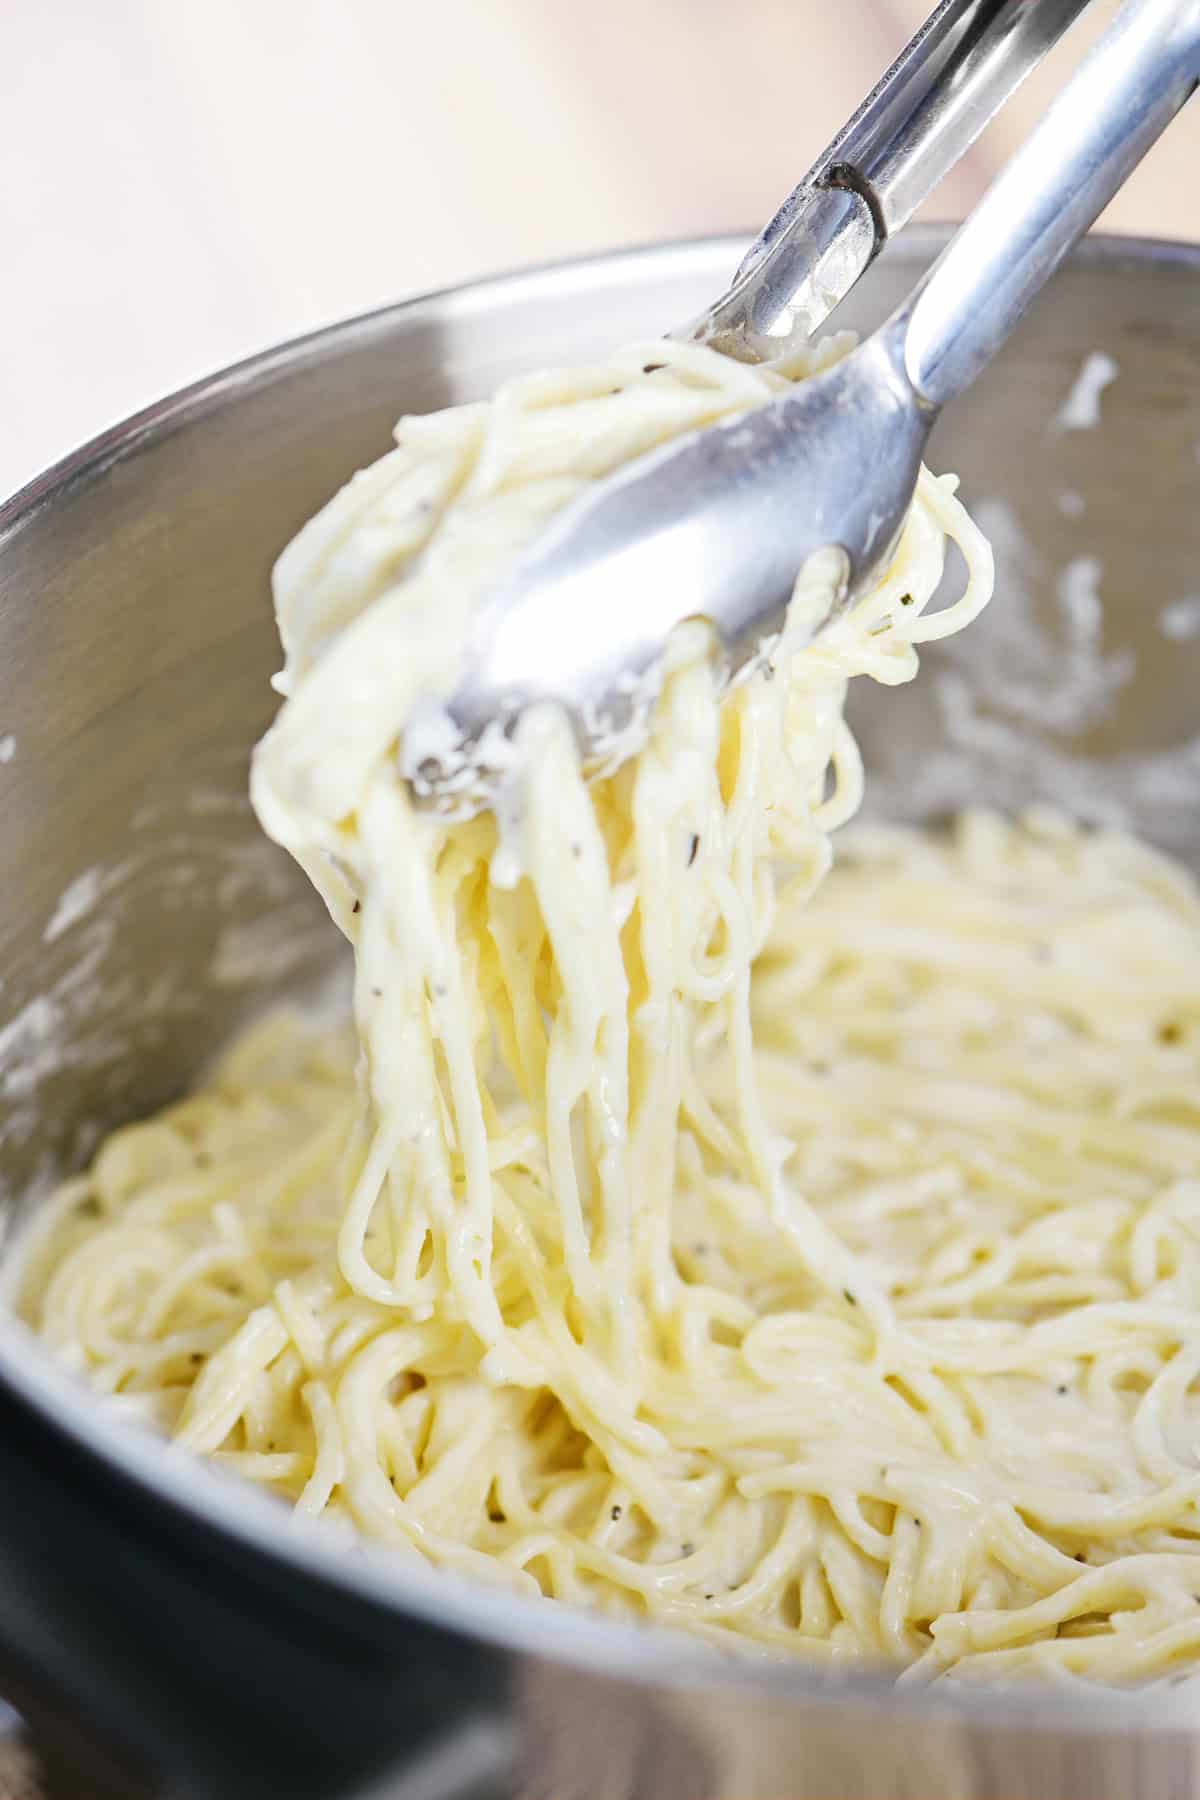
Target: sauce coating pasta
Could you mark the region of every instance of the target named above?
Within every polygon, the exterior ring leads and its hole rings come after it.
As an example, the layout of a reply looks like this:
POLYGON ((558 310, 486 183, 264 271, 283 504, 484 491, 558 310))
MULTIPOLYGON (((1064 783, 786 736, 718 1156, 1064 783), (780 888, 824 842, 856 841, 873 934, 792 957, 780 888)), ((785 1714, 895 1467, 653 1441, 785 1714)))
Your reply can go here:
POLYGON ((462 1572, 616 1616, 654 1617, 725 1646, 903 1665, 908 1680, 1037 1669, 1061 1679, 1155 1677, 1200 1649, 1195 1377, 1200 1373, 1200 1125, 1193 1034, 1200 1014, 1200 903, 1187 879, 1146 848, 1045 815, 965 818, 943 836, 858 828, 831 870, 830 834, 858 809, 863 772, 842 712, 849 679, 910 680, 920 643, 965 626, 991 594, 991 555, 944 479, 926 473, 893 563, 876 589, 810 644, 795 621, 755 676, 722 694, 699 627, 677 633, 645 748, 611 775, 585 783, 565 719, 546 708, 522 721, 514 786, 500 815, 451 822, 413 807, 396 744, 426 697, 450 687, 473 604, 500 567, 584 484, 674 434, 761 403, 841 346, 833 341, 784 375, 679 345, 638 346, 600 366, 515 380, 492 403, 401 422, 397 449, 351 483, 288 548, 275 575, 286 703, 256 757, 253 796, 264 827, 302 862, 355 951, 353 1033, 270 1018, 235 1045, 208 1084, 155 1119, 120 1131, 60 1194, 27 1252, 22 1308, 47 1340, 119 1404, 307 1512, 462 1572), (968 566, 961 598, 931 611, 950 537, 968 566))

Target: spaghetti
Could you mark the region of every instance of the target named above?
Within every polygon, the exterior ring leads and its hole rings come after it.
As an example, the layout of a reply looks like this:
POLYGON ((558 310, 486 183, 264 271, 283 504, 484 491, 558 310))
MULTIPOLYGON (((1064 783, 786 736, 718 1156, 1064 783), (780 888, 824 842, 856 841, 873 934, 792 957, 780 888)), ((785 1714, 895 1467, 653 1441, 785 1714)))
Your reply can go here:
POLYGON ((991 556, 945 480, 924 474, 901 544, 879 587, 811 644, 793 624, 757 675, 723 696, 698 627, 677 633, 645 749, 611 775, 585 784, 564 718, 544 708, 523 720, 512 802, 496 815, 451 822, 413 808, 396 745, 422 698, 451 687, 472 605, 498 568, 589 481, 675 434, 769 400, 786 378, 691 347, 654 344, 592 368, 510 382, 492 403, 401 422, 396 449, 347 487, 284 553, 275 577, 287 701, 257 755, 252 793, 265 828, 303 863, 355 951, 354 1034, 275 1016, 236 1044, 207 1085, 157 1118, 113 1134, 87 1173, 64 1185, 27 1255, 23 1309, 41 1333, 119 1405, 314 1515, 468 1574, 612 1615, 656 1618, 724 1645, 905 1665, 908 1680, 1036 1668, 1062 1679, 1160 1675, 1200 1650, 1196 1375, 1200 1374, 1200 1120, 1191 1032, 1200 1016, 1200 902, 1184 877, 1148 850, 1041 813, 1016 823, 972 815, 943 837, 859 829, 830 873, 830 834, 858 808, 862 769, 842 712, 848 679, 910 680, 920 643, 964 626, 990 595, 991 556), (948 537, 968 565, 963 597, 934 611, 948 537))

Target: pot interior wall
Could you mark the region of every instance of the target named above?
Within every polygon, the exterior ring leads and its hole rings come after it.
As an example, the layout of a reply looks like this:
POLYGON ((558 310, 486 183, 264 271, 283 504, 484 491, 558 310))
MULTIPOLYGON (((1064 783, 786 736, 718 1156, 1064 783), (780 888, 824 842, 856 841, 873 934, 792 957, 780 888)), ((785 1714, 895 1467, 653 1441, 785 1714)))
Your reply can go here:
MULTIPOLYGON (((0 901, 0 1203, 8 1220, 50 1176, 78 1163, 106 1128, 149 1111, 183 1088, 241 1019, 284 994, 308 991, 337 960, 336 935, 301 877, 259 834, 245 799, 248 752, 277 704, 267 683, 278 657, 267 588, 271 560, 298 525, 351 471, 385 450, 396 416, 488 394, 507 375, 655 333, 688 316, 719 288, 738 251, 728 241, 616 258, 493 284, 339 328, 201 387, 104 441, 0 516, 0 793, 8 874, 0 901)), ((965 499, 996 541, 999 592, 991 612, 964 636, 931 653, 916 687, 858 693, 852 710, 873 777, 872 806, 895 816, 935 816, 968 804, 1062 804, 1097 822, 1119 822, 1200 864, 1200 278, 1190 258, 1091 248, 1065 270, 996 366, 939 431, 931 462, 961 472, 965 499)), ((928 259, 933 239, 916 233, 886 259, 847 313, 859 324, 896 302, 928 259)))
POLYGON ((860 685, 850 710, 867 758, 871 810, 889 817, 927 818, 979 804, 1013 811, 1044 802, 1092 823, 1130 829, 1200 869, 1200 269, 1182 260, 1144 263, 1093 251, 1063 270, 994 366, 940 424, 930 453, 931 467, 957 471, 964 499, 996 549, 996 600, 968 631, 924 652, 919 682, 893 691, 860 685))

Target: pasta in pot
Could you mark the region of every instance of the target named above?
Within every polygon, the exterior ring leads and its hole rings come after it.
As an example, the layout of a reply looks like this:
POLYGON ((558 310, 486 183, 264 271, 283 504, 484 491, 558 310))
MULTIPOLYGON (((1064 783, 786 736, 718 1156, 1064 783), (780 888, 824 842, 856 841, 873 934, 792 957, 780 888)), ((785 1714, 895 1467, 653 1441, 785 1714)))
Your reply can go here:
POLYGON ((1200 1648, 1194 1376, 1200 1371, 1200 1114, 1187 1032, 1200 1007, 1200 905, 1186 879, 1145 848, 1038 813, 1018 823, 969 816, 944 838, 859 828, 831 873, 830 834, 858 809, 863 774, 842 710, 849 679, 911 680, 920 643, 965 626, 991 594, 991 554, 944 479, 925 474, 895 559, 874 591, 809 644, 798 614, 761 670, 722 694, 699 628, 676 633, 645 748, 612 774, 585 783, 565 718, 541 708, 521 722, 511 803, 496 815, 452 822, 413 807, 396 746, 425 697, 451 685, 473 605, 496 573, 585 483, 678 433, 762 403, 841 348, 835 340, 789 371, 751 369, 692 346, 640 346, 595 367, 514 380, 489 404, 401 422, 396 449, 349 485, 297 538, 276 569, 285 705, 256 756, 252 793, 263 827, 302 862, 355 951, 353 1034, 276 1016, 237 1042, 209 1084, 156 1119, 119 1132, 61 1193, 27 1252, 22 1306, 38 1330, 119 1404, 298 1506, 448 1567, 613 1615, 656 1618, 728 1646, 905 1664, 911 1679, 1038 1668, 1061 1678, 1155 1676, 1200 1648), (968 566, 962 598, 931 612, 950 538, 968 566))

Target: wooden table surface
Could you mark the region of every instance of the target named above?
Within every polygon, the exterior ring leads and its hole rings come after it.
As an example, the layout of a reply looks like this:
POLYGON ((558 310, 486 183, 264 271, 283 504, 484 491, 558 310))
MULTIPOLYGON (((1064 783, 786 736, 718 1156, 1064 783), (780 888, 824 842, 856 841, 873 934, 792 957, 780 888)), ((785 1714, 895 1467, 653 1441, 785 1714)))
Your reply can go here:
MULTIPOLYGON (((304 0, 6 0, 0 10, 0 238, 6 249, 0 295, 0 491, 6 491, 89 434, 176 385, 273 340, 411 292, 533 260, 674 235, 753 226, 767 216, 879 74, 933 0, 304 0)), ((1109 213, 1112 228, 1200 237, 1200 194, 1191 176, 1200 146, 1200 102, 1176 124, 1109 213)), ((1064 64, 1114 4, 1098 0, 1069 48, 1032 82, 934 200, 935 216, 959 215, 1039 110, 1064 64)))

